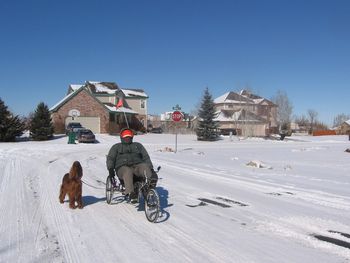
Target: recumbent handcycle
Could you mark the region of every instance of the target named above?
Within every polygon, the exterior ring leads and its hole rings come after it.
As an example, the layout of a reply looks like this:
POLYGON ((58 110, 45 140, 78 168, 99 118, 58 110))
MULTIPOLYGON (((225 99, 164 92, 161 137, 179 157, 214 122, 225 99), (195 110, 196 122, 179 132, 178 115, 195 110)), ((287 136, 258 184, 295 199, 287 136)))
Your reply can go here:
MULTIPOLYGON (((137 201, 139 205, 144 204, 144 209, 147 220, 151 222, 156 222, 159 217, 161 213, 159 196, 155 187, 154 188, 155 183, 152 179, 148 180, 146 176, 142 178, 134 176, 134 192, 137 193, 137 201)), ((108 176, 106 180, 106 200, 108 204, 111 204, 113 197, 114 193, 117 192, 122 193, 125 189, 123 180, 122 180, 116 176, 114 177, 108 176)), ((155 172, 158 173, 161 168, 160 165, 155 172)), ((124 197, 126 199, 128 198, 125 195, 124 197)), ((129 202, 131 200, 127 200, 129 202)))

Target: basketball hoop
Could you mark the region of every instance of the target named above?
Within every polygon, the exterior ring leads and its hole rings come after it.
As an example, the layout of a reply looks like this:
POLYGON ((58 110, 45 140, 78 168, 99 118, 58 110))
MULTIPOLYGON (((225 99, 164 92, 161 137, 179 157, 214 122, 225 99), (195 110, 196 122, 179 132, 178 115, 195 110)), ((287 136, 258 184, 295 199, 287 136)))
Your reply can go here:
POLYGON ((79 110, 75 109, 73 109, 69 111, 68 114, 68 115, 72 117, 72 121, 73 120, 77 117, 81 115, 80 114, 79 110))

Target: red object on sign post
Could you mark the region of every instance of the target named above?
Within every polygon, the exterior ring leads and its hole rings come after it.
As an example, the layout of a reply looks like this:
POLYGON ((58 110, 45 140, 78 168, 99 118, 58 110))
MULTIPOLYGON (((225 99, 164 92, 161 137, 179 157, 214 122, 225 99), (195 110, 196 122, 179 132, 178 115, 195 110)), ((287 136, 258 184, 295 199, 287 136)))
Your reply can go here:
POLYGON ((183 116, 181 112, 179 111, 174 111, 172 114, 172 119, 173 121, 178 122, 182 120, 183 116))

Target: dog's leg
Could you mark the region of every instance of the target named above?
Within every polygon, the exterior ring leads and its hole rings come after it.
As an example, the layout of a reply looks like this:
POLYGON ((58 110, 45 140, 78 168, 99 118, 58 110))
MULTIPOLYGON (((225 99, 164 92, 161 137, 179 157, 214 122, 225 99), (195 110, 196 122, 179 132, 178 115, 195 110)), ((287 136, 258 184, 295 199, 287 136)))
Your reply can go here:
POLYGON ((66 193, 64 190, 63 184, 62 186, 61 184, 59 198, 60 203, 64 203, 64 200, 66 193))
POLYGON ((69 198, 69 206, 71 209, 75 209, 76 208, 75 203, 75 197, 74 193, 70 192, 69 194, 68 192, 69 198))
POLYGON ((76 200, 78 204, 78 208, 81 209, 83 208, 82 195, 82 185, 80 184, 77 190, 76 200))
POLYGON ((82 196, 80 196, 77 198, 78 208, 81 209, 83 208, 82 196))

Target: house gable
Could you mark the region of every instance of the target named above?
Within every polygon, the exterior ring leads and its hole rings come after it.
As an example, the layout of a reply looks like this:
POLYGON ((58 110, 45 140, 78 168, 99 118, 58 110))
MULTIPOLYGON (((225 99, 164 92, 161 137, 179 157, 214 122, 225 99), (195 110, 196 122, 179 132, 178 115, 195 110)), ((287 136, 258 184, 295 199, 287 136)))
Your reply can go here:
MULTIPOLYGON (((85 101, 88 102, 93 99, 93 103, 97 103, 101 105, 100 106, 104 108, 104 110, 108 110, 107 109, 100 101, 84 88, 84 86, 81 86, 81 87, 70 93, 59 102, 57 104, 50 108, 51 113, 52 112, 56 112, 57 111, 67 103, 71 101, 72 100, 82 92, 89 96, 90 98, 85 101)), ((90 104, 85 104, 88 105, 90 104)), ((80 104, 81 106, 81 103, 80 104)))
MULTIPOLYGON (((87 129, 90 126, 96 128, 93 130, 103 133, 117 133, 126 123, 130 124, 130 127, 136 130, 144 130, 147 124, 147 114, 141 111, 136 111, 131 108, 126 101, 126 97, 122 90, 113 82, 96 82, 88 81, 83 85, 69 85, 67 95, 60 101, 50 109, 52 119, 56 133, 65 133, 65 125, 69 122, 69 118, 75 118, 82 121, 82 125, 85 121, 87 129), (76 112, 80 115, 76 117, 70 116, 72 112, 76 112)), ((146 100, 149 97, 141 90, 127 90, 131 93, 130 100, 140 103, 142 99, 146 100)))
POLYGON ((277 118, 276 111, 277 105, 267 99, 266 99, 243 89, 240 93, 232 92, 228 92, 214 100, 216 110, 220 112, 217 118, 222 128, 225 128, 235 126, 240 122, 245 128, 250 125, 250 130, 254 130, 259 136, 265 133, 268 134, 271 130, 273 133, 276 128, 277 118))
POLYGON ((93 118, 97 119, 97 123, 99 123, 99 127, 95 129, 102 133, 108 132, 109 118, 109 110, 100 102, 89 93, 86 89, 80 88, 73 93, 67 96, 61 103, 51 110, 51 117, 54 125, 55 133, 65 133, 66 119, 69 118, 75 119, 69 115, 72 110, 79 112, 80 117, 89 118, 93 118))

